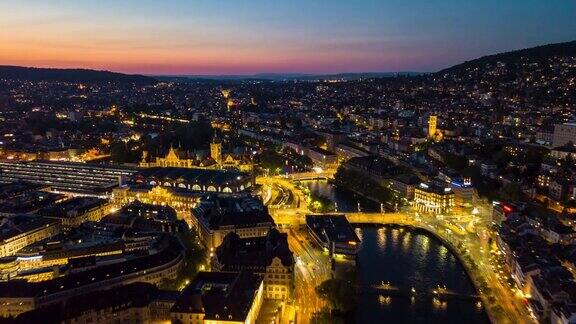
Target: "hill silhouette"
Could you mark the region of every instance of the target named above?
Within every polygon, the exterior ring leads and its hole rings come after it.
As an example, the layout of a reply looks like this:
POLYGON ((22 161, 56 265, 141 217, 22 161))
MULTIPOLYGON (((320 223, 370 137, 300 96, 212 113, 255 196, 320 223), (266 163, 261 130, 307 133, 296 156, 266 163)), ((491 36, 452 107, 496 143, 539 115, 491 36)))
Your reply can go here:
POLYGON ((437 72, 437 74, 448 74, 446 73, 457 74, 475 68, 480 68, 488 64, 495 64, 498 62, 509 64, 514 64, 519 63, 523 60, 527 62, 541 62, 551 57, 560 56, 558 57, 576 56, 576 41, 569 41, 571 42, 558 43, 539 46, 518 50, 496 54, 485 56, 450 67, 437 72))
POLYGON ((102 71, 86 69, 67 69, 45 68, 25 67, 0 65, 0 79, 15 79, 33 81, 50 81, 73 82, 100 83, 112 82, 125 83, 132 83, 142 85, 153 84, 158 81, 154 78, 140 75, 132 75, 106 71, 102 71))

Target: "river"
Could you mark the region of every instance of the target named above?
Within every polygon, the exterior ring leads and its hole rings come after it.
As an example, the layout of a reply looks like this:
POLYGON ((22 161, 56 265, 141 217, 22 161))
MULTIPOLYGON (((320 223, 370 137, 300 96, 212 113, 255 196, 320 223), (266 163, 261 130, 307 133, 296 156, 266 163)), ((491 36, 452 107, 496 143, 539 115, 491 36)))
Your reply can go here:
MULTIPOLYGON (((475 295, 475 290, 458 259, 438 240, 430 234, 423 231, 397 226, 362 226, 355 229, 362 241, 358 256, 357 272, 359 285, 362 292, 359 296, 356 318, 358 323, 490 323, 482 307, 477 302, 470 300, 451 299, 443 302, 418 292, 429 292, 441 285, 452 292, 463 295, 475 295), (387 282, 402 293, 389 297, 369 288, 382 283, 387 282), (410 298, 410 292, 413 287, 416 291, 416 298, 410 298)), ((357 211, 358 202, 362 211, 379 211, 379 204, 363 198, 345 189, 336 187, 325 181, 306 181, 311 191, 325 196, 337 203, 339 212, 357 211)))

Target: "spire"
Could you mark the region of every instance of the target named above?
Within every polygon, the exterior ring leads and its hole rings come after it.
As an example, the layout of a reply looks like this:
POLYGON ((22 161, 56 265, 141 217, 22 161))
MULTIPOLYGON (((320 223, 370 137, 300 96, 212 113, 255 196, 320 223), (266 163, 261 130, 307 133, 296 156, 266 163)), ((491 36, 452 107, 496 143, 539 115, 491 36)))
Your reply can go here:
POLYGON ((221 143, 221 141, 218 135, 218 131, 217 133, 216 129, 214 129, 214 133, 212 141, 214 143, 221 143))

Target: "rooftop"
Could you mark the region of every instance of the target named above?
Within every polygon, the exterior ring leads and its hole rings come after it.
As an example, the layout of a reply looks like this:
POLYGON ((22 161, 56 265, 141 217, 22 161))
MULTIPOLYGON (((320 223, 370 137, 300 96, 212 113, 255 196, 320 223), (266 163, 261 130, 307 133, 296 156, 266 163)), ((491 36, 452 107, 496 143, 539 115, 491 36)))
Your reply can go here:
POLYGON ((324 238, 329 242, 343 243, 356 242, 360 242, 360 240, 353 229, 345 216, 341 214, 336 214, 332 215, 306 215, 306 224, 315 234, 318 238, 324 238))
POLYGON ((237 234, 233 232, 228 233, 224 238, 222 243, 216 250, 216 255, 219 263, 223 266, 225 270, 231 270, 238 267, 249 266, 268 267, 277 256, 285 267, 291 266, 294 262, 293 254, 289 248, 286 233, 281 233, 275 228, 269 231, 267 236, 246 238, 242 238, 237 234))
POLYGON ((239 321, 244 322, 256 297, 258 290, 262 284, 264 276, 246 272, 200 272, 190 284, 185 289, 171 310, 171 312, 186 313, 205 313, 204 320, 239 321))
POLYGON ((134 175, 134 179, 150 179, 152 178, 160 180, 183 181, 192 183, 209 184, 215 184, 219 185, 232 184, 245 181, 250 178, 249 174, 232 170, 219 170, 207 169, 185 168, 168 167, 168 168, 157 167, 143 169, 134 175))

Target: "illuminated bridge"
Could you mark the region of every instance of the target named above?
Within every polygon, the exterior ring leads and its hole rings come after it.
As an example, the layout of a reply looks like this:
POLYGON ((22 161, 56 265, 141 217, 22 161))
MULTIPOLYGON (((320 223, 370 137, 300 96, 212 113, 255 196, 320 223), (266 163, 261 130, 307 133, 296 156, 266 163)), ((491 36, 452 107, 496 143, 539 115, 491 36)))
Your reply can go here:
POLYGON ((335 170, 325 170, 327 171, 315 172, 315 171, 296 173, 291 174, 287 177, 291 180, 295 181, 314 180, 325 180, 332 179, 334 178, 335 170))

